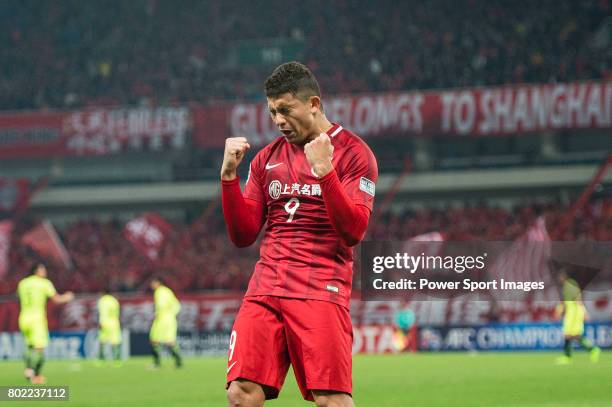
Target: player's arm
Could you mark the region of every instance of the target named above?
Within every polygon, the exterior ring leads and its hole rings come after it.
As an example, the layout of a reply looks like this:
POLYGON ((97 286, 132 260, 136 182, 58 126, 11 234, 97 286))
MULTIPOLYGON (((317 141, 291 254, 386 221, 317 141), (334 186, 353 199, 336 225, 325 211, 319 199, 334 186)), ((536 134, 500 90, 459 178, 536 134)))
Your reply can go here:
POLYGON ((62 304, 67 303, 73 300, 74 296, 73 292, 69 291, 68 291, 63 294, 57 294, 57 293, 50 297, 54 304, 62 304))
MULTIPOLYGON (((354 202, 349 196, 332 164, 333 147, 328 135, 323 133, 314 140, 305 145, 305 153, 310 165, 319 178, 323 197, 329 218, 336 231, 347 245, 353 246, 359 243, 364 237, 368 224, 371 209, 365 205, 354 202)), ((374 179, 374 176, 367 174, 368 168, 361 168, 360 171, 374 179)), ((353 177, 358 181, 361 174, 357 170, 353 177)))
POLYGON ((370 213, 370 209, 365 206, 352 202, 348 196, 341 183, 335 169, 320 180, 321 189, 323 193, 323 198, 329 218, 336 231, 348 246, 353 246, 359 243, 364 237, 367 229, 370 213))
MULTIPOLYGON (((263 201, 246 198, 244 197, 240 188, 239 179, 237 175, 237 168, 250 146, 245 138, 241 137, 235 138, 228 138, 226 142, 222 167, 221 172, 222 194, 222 204, 223 212, 230 238, 235 245, 239 247, 246 247, 254 243, 260 230, 263 225, 264 215, 264 210, 263 201)), ((258 181, 250 180, 253 183, 258 181)))

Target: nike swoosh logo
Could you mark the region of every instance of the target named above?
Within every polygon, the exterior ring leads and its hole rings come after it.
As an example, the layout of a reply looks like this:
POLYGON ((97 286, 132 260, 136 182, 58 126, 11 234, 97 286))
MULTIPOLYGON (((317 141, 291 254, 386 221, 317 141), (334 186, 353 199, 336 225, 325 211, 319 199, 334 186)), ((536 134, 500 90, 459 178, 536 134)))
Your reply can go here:
POLYGON ((276 164, 272 164, 274 165, 266 164, 265 168, 267 169, 265 170, 269 170, 279 166, 283 164, 284 163, 280 163, 276 164))
POLYGON ((238 361, 233 362, 227 369, 227 370, 226 374, 230 372, 230 370, 234 367, 237 362, 238 361))

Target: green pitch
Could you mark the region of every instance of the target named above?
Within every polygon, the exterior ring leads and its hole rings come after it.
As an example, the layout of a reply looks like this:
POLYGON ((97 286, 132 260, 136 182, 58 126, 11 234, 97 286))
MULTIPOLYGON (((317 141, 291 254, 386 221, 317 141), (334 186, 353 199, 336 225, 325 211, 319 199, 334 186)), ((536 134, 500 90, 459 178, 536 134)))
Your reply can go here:
MULTIPOLYGON (((598 365, 589 363, 585 353, 576 353, 573 365, 554 366, 555 353, 530 353, 432 354, 373 356, 357 356, 354 361, 354 378, 355 400, 358 407, 450 406, 543 407, 612 407, 612 353, 604 352, 598 365)), ((121 367, 94 367, 93 362, 48 361, 44 369, 50 385, 69 385, 71 398, 69 402, 20 402, 14 406, 37 406, 50 403, 54 406, 150 407, 191 406, 225 406, 224 381, 226 364, 224 358, 186 359, 183 370, 175 370, 170 359, 164 359, 164 364, 159 371, 146 370, 151 360, 143 358, 133 358, 121 367)), ((266 404, 279 407, 315 406, 302 400, 291 372, 278 400, 266 404)), ((0 385, 23 385, 22 364, 14 362, 0 362, 0 385)))

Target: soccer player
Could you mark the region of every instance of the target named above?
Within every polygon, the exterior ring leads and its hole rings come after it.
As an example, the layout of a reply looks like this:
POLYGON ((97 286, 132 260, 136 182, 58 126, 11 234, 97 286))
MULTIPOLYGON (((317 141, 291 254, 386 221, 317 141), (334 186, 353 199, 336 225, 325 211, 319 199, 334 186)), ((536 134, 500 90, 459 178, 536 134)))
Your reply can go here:
POLYGON ((572 342, 576 341, 590 353, 590 358, 592 362, 597 362, 601 351, 599 347, 593 345, 584 335, 584 321, 587 316, 585 307, 582 301, 580 288, 577 282, 569 277, 566 272, 561 272, 558 277, 562 287, 561 295, 563 301, 557 307, 556 312, 559 317, 563 313, 564 354, 556 360, 558 364, 571 364, 572 342))
POLYGON ((150 339, 154 361, 154 368, 159 368, 161 364, 160 352, 162 345, 166 347, 174 358, 176 368, 182 367, 182 360, 176 340, 177 336, 177 316, 180 310, 180 303, 170 288, 163 284, 160 278, 152 278, 150 286, 154 292, 155 318, 151 327, 150 334, 150 339))
POLYGON ((254 243, 263 225, 267 223, 257 263, 231 333, 227 370, 227 393, 229 406, 262 406, 265 400, 277 397, 291 363, 303 397, 319 406, 354 406, 352 398, 352 326, 349 311, 352 278, 353 248, 364 236, 373 204, 377 174, 377 163, 370 149, 358 136, 326 118, 318 83, 307 67, 295 61, 278 66, 266 80, 265 89, 270 115, 282 135, 261 150, 252 160, 243 195, 236 171, 250 145, 244 137, 227 138, 221 172, 223 212, 230 238, 240 248, 254 243))
POLYGON ((44 353, 49 341, 48 325, 46 311, 46 304, 49 297, 55 304, 62 304, 71 301, 74 297, 73 293, 69 291, 61 295, 56 290, 52 282, 47 279, 47 268, 42 262, 35 262, 30 270, 30 275, 19 282, 17 289, 20 305, 20 311, 18 323, 20 330, 24 336, 27 349, 23 352, 26 366, 24 376, 34 384, 43 384, 47 381, 41 373, 45 359, 44 353))
POLYGON ((104 289, 103 294, 99 299, 97 304, 99 316, 99 341, 100 345, 99 352, 99 363, 105 362, 105 349, 110 346, 116 366, 120 366, 121 362, 121 352, 120 348, 121 340, 120 313, 120 305, 117 299, 111 295, 109 289, 104 289))

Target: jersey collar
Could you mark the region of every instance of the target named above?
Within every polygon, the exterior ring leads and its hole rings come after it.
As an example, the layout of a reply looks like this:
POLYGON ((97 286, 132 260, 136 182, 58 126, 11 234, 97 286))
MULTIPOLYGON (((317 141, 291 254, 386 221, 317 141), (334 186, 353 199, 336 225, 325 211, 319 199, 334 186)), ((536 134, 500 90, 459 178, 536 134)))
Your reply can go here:
POLYGON ((344 128, 340 125, 336 123, 332 123, 332 127, 325 133, 331 138, 333 138, 340 133, 343 129, 344 128))

